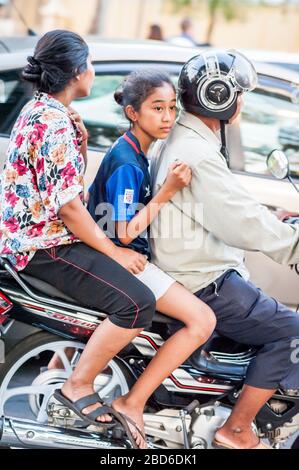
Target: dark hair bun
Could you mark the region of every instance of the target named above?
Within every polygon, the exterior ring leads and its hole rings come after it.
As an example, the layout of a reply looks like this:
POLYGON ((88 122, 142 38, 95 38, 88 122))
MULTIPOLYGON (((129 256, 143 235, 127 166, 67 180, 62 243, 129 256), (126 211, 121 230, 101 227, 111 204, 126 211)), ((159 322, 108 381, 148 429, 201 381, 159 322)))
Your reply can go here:
POLYGON ((24 79, 33 83, 39 83, 41 79, 42 69, 40 63, 32 56, 28 56, 27 59, 28 63, 24 68, 22 72, 22 76, 24 79))
POLYGON ((124 94, 122 89, 117 89, 119 90, 116 90, 114 94, 114 98, 117 104, 122 105, 123 105, 123 96, 124 94))
POLYGON ((22 75, 23 79, 36 85, 37 90, 45 93, 54 94, 63 91, 76 76, 86 71, 89 52, 88 46, 82 37, 77 34, 70 31, 62 30, 54 30, 47 33, 38 40, 33 56, 27 57, 28 63, 23 70, 22 75))

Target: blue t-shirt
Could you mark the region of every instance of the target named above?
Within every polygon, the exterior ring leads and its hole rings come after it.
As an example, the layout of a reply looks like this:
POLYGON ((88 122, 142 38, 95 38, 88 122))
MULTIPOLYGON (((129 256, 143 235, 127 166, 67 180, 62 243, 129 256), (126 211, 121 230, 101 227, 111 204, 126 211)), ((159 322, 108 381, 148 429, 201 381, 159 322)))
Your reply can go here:
POLYGON ((109 237, 119 246, 125 246, 148 256, 149 258, 149 247, 147 235, 147 231, 141 234, 128 245, 123 245, 117 237, 115 226, 115 221, 125 221, 129 222, 141 208, 148 204, 151 198, 151 193, 149 169, 149 163, 145 155, 141 150, 140 145, 137 139, 131 132, 128 132, 119 138, 106 154, 101 164, 94 181, 89 190, 88 210, 93 218, 109 237))

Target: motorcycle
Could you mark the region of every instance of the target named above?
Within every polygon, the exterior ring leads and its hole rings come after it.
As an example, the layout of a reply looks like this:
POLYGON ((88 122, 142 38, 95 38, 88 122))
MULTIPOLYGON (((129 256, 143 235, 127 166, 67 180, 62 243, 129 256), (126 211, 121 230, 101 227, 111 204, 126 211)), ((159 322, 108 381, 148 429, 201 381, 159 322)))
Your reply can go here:
MULTIPOLYGON (((103 429, 98 426, 86 426, 71 410, 56 401, 53 396, 54 390, 61 387, 73 371, 89 338, 106 315, 82 306, 52 286, 21 272, 17 273, 7 260, 2 258, 0 262, 0 330, 3 338, 16 320, 36 327, 40 330, 26 338, 9 351, 0 369, 0 445, 24 448, 67 448, 130 449, 132 445, 122 428, 103 429), (47 367, 54 354, 60 359, 61 367, 47 367)), ((148 402, 144 415, 145 429, 149 447, 153 449, 211 449, 215 432, 228 418, 241 391, 248 366, 256 354, 256 350, 248 345, 239 344, 214 333, 207 343, 170 375, 154 393, 148 402)), ((171 333, 172 319, 156 312, 150 331, 144 331, 116 356, 95 379, 94 388, 101 398, 110 404, 117 396, 127 393, 159 348, 171 333)), ((279 389, 258 413, 254 423, 256 434, 276 448, 285 446, 299 429, 299 390, 287 390, 279 389)), ((277 177, 288 176, 287 169, 283 170, 288 163, 281 152, 275 151, 268 158, 268 168, 277 177)), ((299 218, 290 221, 299 223, 299 218)))

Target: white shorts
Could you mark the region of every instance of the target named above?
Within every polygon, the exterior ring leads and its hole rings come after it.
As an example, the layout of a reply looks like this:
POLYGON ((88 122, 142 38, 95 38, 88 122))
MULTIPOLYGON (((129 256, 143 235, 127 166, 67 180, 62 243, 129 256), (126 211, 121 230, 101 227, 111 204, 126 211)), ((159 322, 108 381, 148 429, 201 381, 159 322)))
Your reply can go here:
POLYGON ((156 299, 157 300, 164 296, 167 291, 170 287, 170 286, 176 282, 175 280, 155 265, 147 261, 144 271, 140 273, 135 275, 138 279, 148 287, 153 293, 156 299))

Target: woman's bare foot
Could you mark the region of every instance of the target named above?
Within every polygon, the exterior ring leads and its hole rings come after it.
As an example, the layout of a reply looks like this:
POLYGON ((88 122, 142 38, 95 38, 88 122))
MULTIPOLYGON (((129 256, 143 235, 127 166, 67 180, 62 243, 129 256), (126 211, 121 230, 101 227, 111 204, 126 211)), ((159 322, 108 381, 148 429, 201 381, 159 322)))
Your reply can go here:
POLYGON ((232 447, 238 449, 249 449, 254 447, 259 444, 259 439, 252 429, 251 427, 243 427, 237 426, 233 427, 226 424, 223 427, 219 428, 215 435, 215 440, 220 443, 222 442, 224 443, 231 444, 232 447))
MULTIPOLYGON (((134 403, 132 404, 125 395, 114 400, 111 406, 117 411, 127 416, 132 419, 143 434, 144 434, 143 409, 143 407, 137 407, 134 403)), ((141 434, 136 429, 129 421, 128 425, 135 440, 137 445, 141 449, 146 449, 147 447, 146 441, 142 438, 141 434)))
MULTIPOLYGON (((67 398, 73 402, 74 402, 84 397, 94 393, 94 388, 90 385, 84 385, 80 386, 76 385, 76 388, 70 384, 68 380, 63 386, 61 390, 62 394, 67 398)), ((83 409, 82 413, 86 415, 98 408, 100 404, 98 402, 97 404, 91 405, 83 409)), ((103 414, 97 418, 97 421, 102 422, 112 422, 112 417, 107 414, 103 414)))

